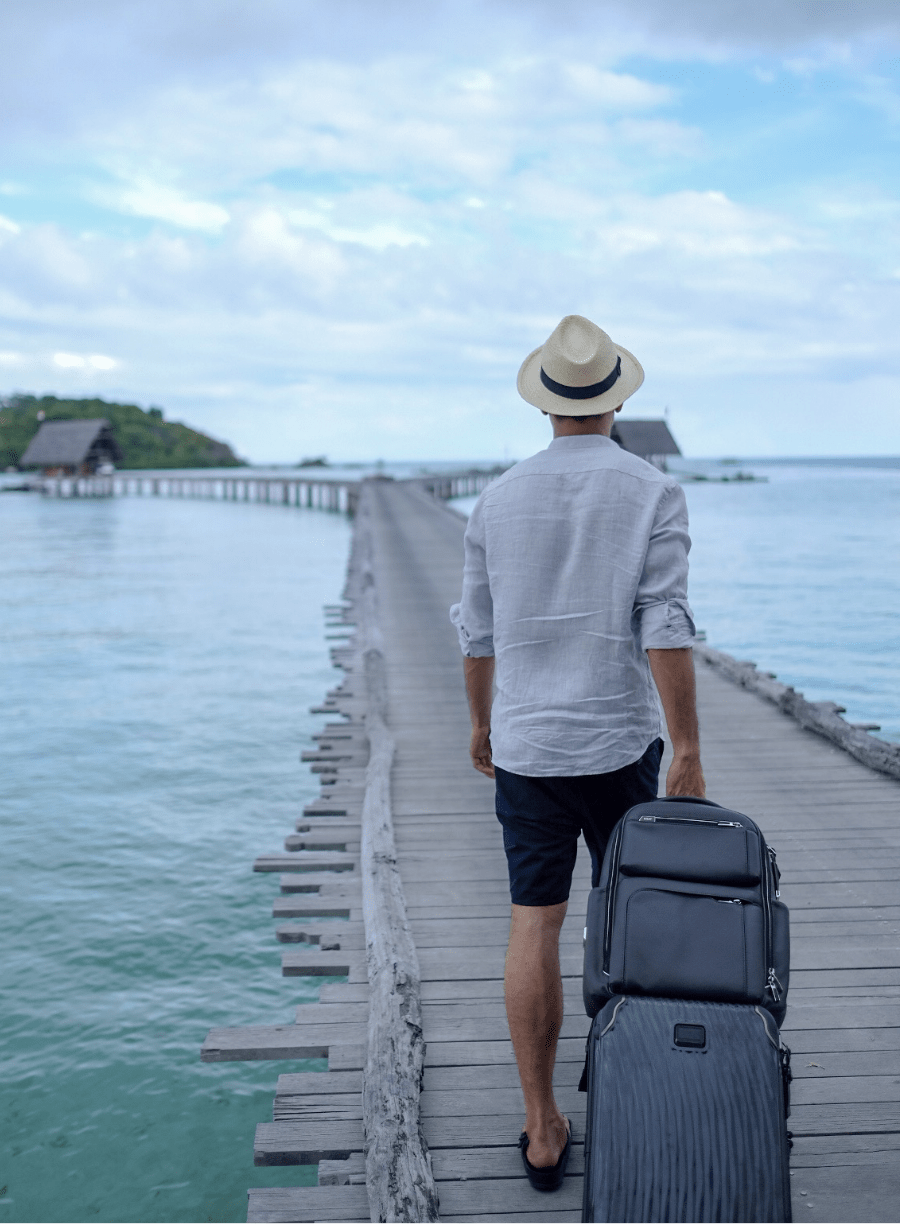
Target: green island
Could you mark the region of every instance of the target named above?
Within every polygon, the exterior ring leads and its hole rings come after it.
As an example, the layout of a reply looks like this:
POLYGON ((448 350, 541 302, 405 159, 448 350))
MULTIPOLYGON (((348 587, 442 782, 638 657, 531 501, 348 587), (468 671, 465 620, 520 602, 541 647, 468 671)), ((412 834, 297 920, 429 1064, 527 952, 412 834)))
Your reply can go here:
POLYGON ((157 469, 235 467, 243 464, 228 445, 178 422, 164 421, 162 408, 154 407, 144 410, 136 405, 111 402, 99 398, 63 399, 57 397, 18 394, 0 399, 0 468, 17 467, 26 448, 43 421, 104 418, 110 422, 123 455, 116 466, 121 469, 157 469))

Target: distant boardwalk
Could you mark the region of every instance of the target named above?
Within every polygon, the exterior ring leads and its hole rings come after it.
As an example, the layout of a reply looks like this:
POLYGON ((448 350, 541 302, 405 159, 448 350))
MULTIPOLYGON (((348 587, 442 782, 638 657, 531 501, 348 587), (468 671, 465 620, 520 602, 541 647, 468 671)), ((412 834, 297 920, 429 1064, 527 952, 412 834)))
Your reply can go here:
MULTIPOLYGON (((446 609, 459 595, 464 521, 417 487, 398 482, 369 484, 364 494, 387 683, 387 721, 396 749, 389 779, 398 860, 421 979, 421 1020, 426 1050, 421 1116, 443 1220, 579 1220, 583 1163, 584 1097, 576 1092, 588 1026, 580 998, 581 939, 589 880, 588 854, 581 853, 562 943, 567 1009, 556 1075, 561 1106, 572 1119, 575 1145, 565 1188, 550 1199, 529 1189, 515 1144, 524 1115, 503 1009, 502 978, 509 911, 506 869, 490 783, 470 767, 467 752, 469 730, 458 645, 446 609)), ((786 1039, 793 1050, 794 1219, 814 1221, 893 1221, 900 1205, 900 934, 900 782, 870 769, 704 662, 698 651, 698 681, 709 796, 756 818, 779 854, 783 895, 792 912, 793 962, 786 1039)), ((350 640, 335 656, 353 670, 323 708, 348 717, 321 732, 312 767, 323 775, 322 799, 308 807, 282 853, 263 856, 256 869, 282 872, 282 895, 274 900, 281 938, 298 949, 285 952, 285 973, 347 974, 348 983, 323 986, 320 1004, 299 1007, 296 1025, 212 1030, 203 1049, 205 1059, 329 1057, 329 1072, 281 1075, 271 1122, 260 1124, 254 1149, 257 1164, 319 1163, 319 1187, 251 1190, 249 1220, 368 1220, 371 1208, 365 1183, 362 1075, 368 1040, 369 1005, 359 852, 368 749, 363 719, 368 708, 364 661, 350 640)), ((336 610, 332 623, 348 635, 360 609, 336 610)))
MULTIPOLYGON (((174 469, 169 471, 128 471, 102 475, 55 475, 34 478, 36 487, 46 496, 68 498, 85 498, 119 496, 157 497, 250 502, 320 509, 341 513, 355 513, 361 486, 361 481, 296 474, 266 475, 247 468, 227 475, 174 469)), ((409 481, 438 498, 447 499, 480 493, 503 468, 488 469, 472 468, 448 473, 424 476, 409 481)))

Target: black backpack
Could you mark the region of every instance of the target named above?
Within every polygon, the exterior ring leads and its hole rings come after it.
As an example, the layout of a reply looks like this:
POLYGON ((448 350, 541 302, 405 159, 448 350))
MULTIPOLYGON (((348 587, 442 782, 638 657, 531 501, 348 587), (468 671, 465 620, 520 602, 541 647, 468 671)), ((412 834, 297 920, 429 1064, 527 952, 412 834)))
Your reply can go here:
POLYGON ((614 995, 643 995, 761 1005, 769 1010, 780 1027, 785 1015, 789 973, 789 917, 787 907, 777 899, 779 872, 774 855, 752 819, 706 800, 671 796, 632 807, 614 828, 605 856, 599 886, 590 892, 585 932, 584 1003, 591 1017, 614 995))

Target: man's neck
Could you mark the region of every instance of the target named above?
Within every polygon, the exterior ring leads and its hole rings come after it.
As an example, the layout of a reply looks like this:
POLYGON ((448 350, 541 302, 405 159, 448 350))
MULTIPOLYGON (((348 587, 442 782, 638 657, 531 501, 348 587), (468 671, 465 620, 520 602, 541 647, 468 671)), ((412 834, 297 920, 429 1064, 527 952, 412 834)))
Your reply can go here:
POLYGON ((615 409, 609 412, 579 420, 569 417, 550 415, 554 438, 573 436, 596 435, 610 437, 615 415, 615 409))

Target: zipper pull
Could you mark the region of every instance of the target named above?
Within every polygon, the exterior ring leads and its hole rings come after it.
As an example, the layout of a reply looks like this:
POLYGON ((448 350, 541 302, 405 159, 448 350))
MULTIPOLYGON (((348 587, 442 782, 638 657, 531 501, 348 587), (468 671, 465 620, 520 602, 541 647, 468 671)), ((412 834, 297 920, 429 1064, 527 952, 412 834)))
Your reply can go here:
POLYGON ((772 847, 768 846, 767 847, 774 879, 775 889, 774 894, 776 898, 780 898, 780 888, 779 888, 781 873, 776 860, 776 853, 772 847))
POLYGON ((637 822, 642 823, 655 823, 657 819, 655 815, 642 815, 637 822))
POLYGON ((766 989, 771 993, 774 1002, 779 1002, 782 995, 782 988, 773 968, 769 968, 768 972, 766 989))
POLYGON ((743 904, 742 900, 736 899, 714 898, 717 903, 738 905, 739 906, 743 904))
POLYGON ((738 822, 721 820, 716 822, 719 827, 740 828, 744 827, 738 822))

